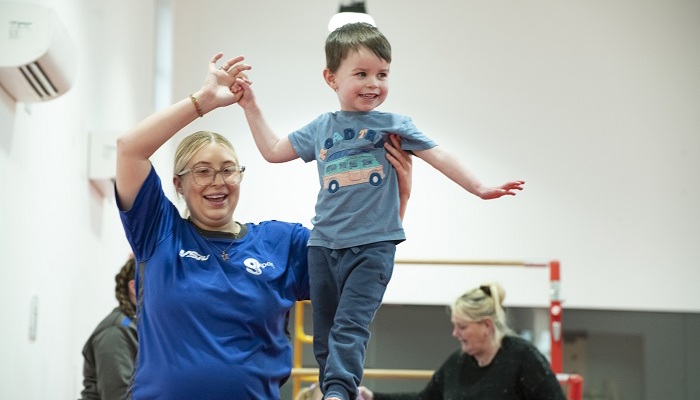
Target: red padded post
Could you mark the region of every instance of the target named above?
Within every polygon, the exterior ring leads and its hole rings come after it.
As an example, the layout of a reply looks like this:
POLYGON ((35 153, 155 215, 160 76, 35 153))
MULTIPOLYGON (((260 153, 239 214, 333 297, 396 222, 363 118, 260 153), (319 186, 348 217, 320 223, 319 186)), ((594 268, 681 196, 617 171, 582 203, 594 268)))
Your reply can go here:
POLYGON ((551 350, 551 366, 554 373, 561 373, 563 370, 563 357, 562 346, 563 342, 562 321, 562 313, 560 283, 560 262, 555 260, 549 263, 550 273, 550 328, 551 350))

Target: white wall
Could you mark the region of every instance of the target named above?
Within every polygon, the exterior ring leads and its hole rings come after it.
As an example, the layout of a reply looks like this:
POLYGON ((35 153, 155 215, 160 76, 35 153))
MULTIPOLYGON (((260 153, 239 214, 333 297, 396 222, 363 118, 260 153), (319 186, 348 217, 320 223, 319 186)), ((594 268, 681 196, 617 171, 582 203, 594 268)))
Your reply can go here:
POLYGON ((88 131, 123 130, 133 125, 152 111, 153 3, 136 0, 113 3, 84 0, 36 2, 53 8, 74 42, 78 75, 73 87, 64 95, 49 102, 33 104, 15 103, 0 90, 0 180, 3 184, 0 211, 0 241, 4 279, 0 281, 2 320, 0 375, 0 398, 45 399, 75 399, 82 388, 82 345, 96 325, 116 304, 114 296, 114 276, 130 254, 113 200, 104 198, 87 180, 88 131), (29 312, 32 295, 38 298, 37 339, 29 340, 29 312))
MULTIPOLYGON (((556 2, 383 0, 367 2, 368 9, 393 45, 391 93, 382 109, 409 114, 426 133, 458 155, 484 181, 494 185, 512 179, 526 179, 526 189, 517 197, 484 202, 470 195, 419 160, 415 162, 414 188, 405 223, 408 240, 398 248, 397 259, 561 260, 565 305, 575 308, 676 311, 700 311, 700 298, 694 290, 700 271, 700 188, 693 183, 700 168, 700 43, 700 3, 675 0, 638 2, 628 0, 556 2), (670 291, 658 297, 659 284, 670 291)), ((323 82, 325 22, 336 6, 325 0, 297 2, 256 1, 237 8, 231 1, 192 2, 175 0, 174 95, 181 98, 198 87, 205 72, 205 62, 215 51, 247 55, 256 94, 274 128, 282 135, 305 124, 321 112, 338 109, 337 100, 323 82)), ((299 161, 281 165, 267 165, 256 152, 239 108, 210 114, 196 125, 230 134, 248 167, 238 218, 246 220, 273 218, 309 222, 317 188, 314 168, 299 161)), ((511 287, 513 305, 547 305, 549 275, 544 271, 445 267, 419 268, 398 267, 386 297, 388 302, 427 304, 447 303, 468 286, 495 277, 511 287)))
MULTIPOLYGON (((408 241, 399 246, 398 258, 467 259, 560 259, 567 308, 699 312, 700 298, 695 294, 700 234, 699 191, 694 183, 700 162, 700 53, 699 3, 682 1, 516 2, 384 0, 368 3, 368 8, 393 44, 392 93, 383 109, 409 114, 434 139, 453 150, 487 183, 519 178, 527 180, 526 190, 515 198, 482 203, 416 160, 414 189, 406 221, 408 241)), ((75 398, 80 389, 81 347, 94 326, 114 306, 112 278, 129 253, 112 199, 104 199, 87 181, 87 133, 92 130, 125 130, 153 111, 154 2, 137 1, 46 0, 64 22, 78 49, 79 76, 73 88, 65 96, 43 104, 16 104, 0 92, 0 236, 5 279, 0 281, 3 327, 0 343, 0 398, 75 398), (39 298, 37 339, 28 340, 30 298, 39 298)), ((257 95, 273 126, 284 135, 322 112, 337 108, 337 100, 321 79, 325 25, 337 4, 325 0, 232 2, 222 1, 173 1, 175 28, 173 97, 182 98, 200 86, 208 60, 216 51, 247 55, 257 95)), ((315 167, 301 163, 266 165, 255 149, 241 112, 236 107, 219 110, 196 122, 188 131, 204 128, 230 134, 248 168, 237 218, 246 222, 272 218, 309 223, 315 197, 315 167)), ((428 269, 411 272, 398 266, 387 299, 409 297, 416 303, 446 303, 469 285, 495 277, 507 284, 511 306, 547 304, 547 275, 541 271, 428 269)))

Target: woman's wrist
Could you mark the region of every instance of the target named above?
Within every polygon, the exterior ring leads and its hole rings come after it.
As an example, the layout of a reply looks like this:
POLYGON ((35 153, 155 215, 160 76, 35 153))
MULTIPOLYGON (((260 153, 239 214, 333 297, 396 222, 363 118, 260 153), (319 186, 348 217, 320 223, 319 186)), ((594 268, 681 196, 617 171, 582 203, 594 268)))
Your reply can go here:
POLYGON ((189 95, 190 100, 193 104, 193 106, 199 117, 202 117, 217 107, 215 102, 217 98, 209 92, 201 89, 189 95))
POLYGON ((193 105, 199 117, 201 118, 205 115, 204 114, 199 104, 197 97, 190 93, 189 98, 193 105))

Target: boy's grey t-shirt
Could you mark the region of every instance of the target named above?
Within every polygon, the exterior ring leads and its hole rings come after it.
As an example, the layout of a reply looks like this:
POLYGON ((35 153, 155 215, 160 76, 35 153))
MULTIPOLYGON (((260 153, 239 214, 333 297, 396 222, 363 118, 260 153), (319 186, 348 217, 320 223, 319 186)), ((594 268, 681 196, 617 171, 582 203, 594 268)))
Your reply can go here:
POLYGON ((320 189, 318 194, 309 245, 338 249, 383 241, 399 242, 406 239, 399 215, 400 205, 396 173, 386 156, 384 144, 391 132, 401 136, 401 147, 406 150, 426 150, 436 146, 434 142, 417 129, 409 117, 396 114, 376 111, 364 112, 339 111, 322 115, 304 127, 290 134, 289 139, 300 158, 306 162, 317 160, 320 189))

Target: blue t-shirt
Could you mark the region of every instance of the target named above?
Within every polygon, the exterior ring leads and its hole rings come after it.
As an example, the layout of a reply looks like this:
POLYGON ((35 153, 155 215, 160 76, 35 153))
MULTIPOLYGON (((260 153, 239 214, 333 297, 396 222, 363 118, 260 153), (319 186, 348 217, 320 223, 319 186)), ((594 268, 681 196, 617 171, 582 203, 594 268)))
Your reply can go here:
POLYGON ((308 229, 299 224, 269 221, 258 224, 246 224, 247 234, 234 242, 228 250, 231 259, 223 261, 220 252, 231 243, 232 238, 208 238, 199 233, 194 225, 180 216, 177 209, 164 195, 159 178, 153 168, 139 192, 131 210, 121 213, 122 222, 137 261, 137 321, 139 337, 139 349, 132 393, 135 400, 150 399, 279 399, 279 384, 291 373, 291 345, 285 334, 285 315, 297 300, 309 299, 307 253, 308 229))
POLYGON ((386 158, 386 151, 383 146, 388 134, 394 133, 402 137, 401 147, 406 150, 427 150, 437 145, 417 129, 409 117, 396 114, 376 111, 364 112, 339 111, 323 114, 304 127, 290 134, 289 139, 300 158, 306 162, 316 160, 318 169, 320 189, 318 194, 312 231, 309 244, 334 249, 345 248, 383 241, 398 241, 406 240, 399 215, 400 204, 397 177, 392 165, 386 158))

